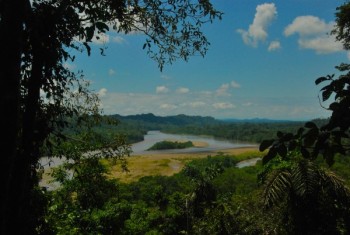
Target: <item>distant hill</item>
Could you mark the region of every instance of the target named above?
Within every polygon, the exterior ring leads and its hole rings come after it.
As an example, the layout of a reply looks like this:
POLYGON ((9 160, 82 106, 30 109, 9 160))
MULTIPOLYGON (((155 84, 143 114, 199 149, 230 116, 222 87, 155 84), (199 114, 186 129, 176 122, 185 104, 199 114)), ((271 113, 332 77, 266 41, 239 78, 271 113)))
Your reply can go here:
POLYGON ((268 119, 262 118, 243 119, 234 119, 231 118, 227 119, 220 119, 221 121, 233 123, 290 123, 301 122, 301 121, 283 120, 268 119))
POLYGON ((201 125, 206 124, 215 124, 220 122, 222 122, 212 117, 206 116, 207 117, 199 116, 190 116, 182 114, 173 116, 167 116, 163 117, 161 116, 157 116, 151 113, 147 113, 149 114, 141 114, 124 116, 116 114, 111 116, 121 121, 121 122, 126 121, 136 121, 148 123, 152 124, 165 125, 184 125, 197 124, 201 125))
POLYGON ((140 121, 157 124, 185 125, 194 124, 216 124, 224 122, 235 123, 297 123, 297 122, 301 123, 303 121, 281 120, 269 119, 263 118, 241 119, 232 118, 218 119, 213 118, 215 117, 205 116, 191 116, 182 114, 170 116, 157 116, 151 113, 141 114, 123 116, 118 114, 112 115, 111 116, 121 121, 140 121))
MULTIPOLYGON (((297 130, 304 125, 305 121, 275 120, 258 118, 250 119, 223 119, 219 120, 209 116, 190 116, 182 114, 171 116, 157 116, 151 113, 145 114, 130 115, 124 116, 117 114, 109 116, 121 121, 118 126, 112 128, 113 130, 126 135, 129 142, 132 143, 143 140, 143 136, 150 130, 158 130, 166 133, 181 134, 206 135, 231 140, 248 142, 253 143, 260 143, 262 140, 275 138, 277 131, 281 131, 285 133, 296 133, 297 130)), ((319 119, 315 119, 315 123, 318 125, 322 125, 327 120, 319 119)), ((100 128, 101 133, 106 133, 108 125, 100 128)))

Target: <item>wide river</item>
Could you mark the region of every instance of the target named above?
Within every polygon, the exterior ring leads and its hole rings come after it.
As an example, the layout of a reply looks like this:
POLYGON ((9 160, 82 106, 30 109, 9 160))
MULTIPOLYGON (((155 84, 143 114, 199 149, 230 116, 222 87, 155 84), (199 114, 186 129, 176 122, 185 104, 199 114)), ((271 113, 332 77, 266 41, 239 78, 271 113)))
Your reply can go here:
POLYGON ((157 131, 149 131, 144 137, 143 141, 133 144, 132 147, 133 152, 132 155, 139 155, 153 153, 151 154, 158 153, 188 153, 201 152, 218 151, 228 149, 244 147, 254 147, 257 145, 251 144, 235 142, 221 139, 216 139, 212 137, 209 137, 190 135, 168 134, 157 131), (163 150, 151 151, 146 150, 156 143, 164 140, 179 141, 188 141, 206 143, 206 146, 202 147, 194 147, 182 149, 163 150))

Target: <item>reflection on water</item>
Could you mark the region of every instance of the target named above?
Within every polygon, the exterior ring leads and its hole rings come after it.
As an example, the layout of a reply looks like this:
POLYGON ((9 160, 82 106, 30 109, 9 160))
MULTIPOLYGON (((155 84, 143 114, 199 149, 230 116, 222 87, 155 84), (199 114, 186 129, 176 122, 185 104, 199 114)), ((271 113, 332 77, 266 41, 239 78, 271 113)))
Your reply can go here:
POLYGON ((159 131, 149 131, 144 137, 144 141, 139 142, 132 145, 133 155, 137 154, 160 153, 185 153, 200 152, 217 151, 226 149, 243 147, 256 146, 252 144, 238 143, 234 143, 227 140, 220 140, 210 137, 206 137, 190 135, 166 134, 159 131), (203 147, 194 147, 183 149, 160 150, 154 151, 148 151, 146 150, 156 143, 165 140, 180 141, 204 142, 208 144, 207 146, 203 147))

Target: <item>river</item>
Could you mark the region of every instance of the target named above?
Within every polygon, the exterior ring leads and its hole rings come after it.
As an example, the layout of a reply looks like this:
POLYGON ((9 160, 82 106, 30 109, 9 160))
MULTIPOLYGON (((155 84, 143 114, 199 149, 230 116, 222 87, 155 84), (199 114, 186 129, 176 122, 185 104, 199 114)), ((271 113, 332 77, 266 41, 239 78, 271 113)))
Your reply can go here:
POLYGON ((257 147, 253 144, 242 143, 230 141, 222 139, 217 139, 212 137, 189 135, 169 134, 163 133, 159 131, 149 131, 144 137, 143 141, 136 143, 132 145, 132 151, 133 151, 132 155, 137 155, 163 153, 188 153, 203 152, 218 151, 228 149, 246 147, 257 147), (188 141, 206 143, 205 147, 194 147, 182 149, 161 150, 153 151, 148 151, 146 150, 156 143, 164 140, 179 141, 188 141))

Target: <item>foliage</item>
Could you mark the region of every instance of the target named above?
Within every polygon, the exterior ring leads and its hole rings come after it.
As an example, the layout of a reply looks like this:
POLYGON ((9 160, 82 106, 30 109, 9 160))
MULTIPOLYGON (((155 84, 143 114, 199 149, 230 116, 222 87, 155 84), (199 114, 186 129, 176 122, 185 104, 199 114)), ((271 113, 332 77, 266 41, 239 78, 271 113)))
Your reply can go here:
POLYGON ((158 150, 175 149, 182 149, 187 148, 194 147, 192 141, 181 142, 175 141, 161 141, 156 143, 147 150, 158 150))
MULTIPOLYGON (((58 146, 65 137, 64 129, 68 126, 67 118, 77 118, 78 123, 93 117, 97 121, 101 118, 97 96, 86 89, 81 72, 74 73, 69 70, 66 64, 75 60, 74 53, 86 51, 89 56, 91 51, 90 43, 112 29, 120 33, 140 32, 146 36, 144 47, 151 58, 155 60, 161 70, 165 64, 173 63, 177 58, 187 60, 190 56, 199 54, 204 56, 210 44, 200 29, 203 24, 221 18, 222 13, 214 9, 209 0, 197 1, 131 1, 33 0, 3 0, 0 4, 0 44, 5 46, 1 54, 5 63, 1 64, 0 75, 8 89, 1 95, 1 104, 6 117, 2 129, 7 138, 2 147, 5 156, 0 160, 3 167, 1 178, 4 189, 1 200, 1 232, 7 234, 12 232, 18 234, 33 232, 35 226, 30 218, 32 203, 31 192, 38 183, 36 168, 39 158, 44 155, 51 153, 54 145, 58 146), (23 226, 16 226, 20 220, 23 226)), ((101 54, 105 53, 105 48, 100 48, 101 54)))
MULTIPOLYGON (((240 141, 254 143, 259 143, 263 140, 273 138, 278 129, 287 132, 296 131, 303 122, 284 121, 254 122, 243 121, 237 122, 229 122, 215 119, 211 117, 193 116, 181 115, 162 117, 156 116, 152 114, 142 114, 140 115, 132 115, 128 116, 112 115, 110 117, 115 118, 120 121, 119 125, 113 128, 117 131, 125 134, 130 139, 129 143, 136 142, 143 140, 143 136, 149 131, 154 130, 159 130, 166 133, 200 135, 205 135, 227 139, 233 141, 240 141)), ((318 123, 325 123, 325 120, 314 120, 318 123)))

